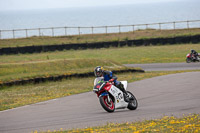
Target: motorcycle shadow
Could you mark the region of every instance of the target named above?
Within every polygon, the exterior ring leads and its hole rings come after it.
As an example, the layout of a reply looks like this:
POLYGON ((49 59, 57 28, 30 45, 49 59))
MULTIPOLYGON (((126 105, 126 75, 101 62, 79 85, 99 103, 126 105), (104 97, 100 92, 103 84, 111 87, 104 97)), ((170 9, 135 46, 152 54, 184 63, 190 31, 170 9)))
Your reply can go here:
POLYGON ((129 112, 127 113, 132 112, 138 112, 138 110, 141 110, 137 108, 137 110, 121 109, 118 109, 111 113, 109 113, 104 110, 98 110, 100 111, 93 113, 96 114, 114 114, 125 113, 129 112))

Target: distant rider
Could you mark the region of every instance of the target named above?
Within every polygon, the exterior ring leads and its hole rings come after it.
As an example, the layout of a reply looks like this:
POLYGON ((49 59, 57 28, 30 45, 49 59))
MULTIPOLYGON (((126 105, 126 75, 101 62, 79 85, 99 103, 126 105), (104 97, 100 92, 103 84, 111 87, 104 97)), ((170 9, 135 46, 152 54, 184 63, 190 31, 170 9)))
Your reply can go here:
POLYGON ((129 102, 128 94, 124 88, 123 84, 119 81, 117 81, 117 77, 113 75, 111 71, 104 71, 103 67, 99 66, 95 68, 94 73, 96 77, 103 77, 104 79, 104 81, 109 81, 110 79, 114 79, 114 81, 113 81, 115 86, 121 90, 124 94, 125 100, 127 102, 129 102))
POLYGON ((195 58, 196 61, 198 56, 199 56, 197 52, 195 50, 191 49, 191 57, 193 57, 195 58))

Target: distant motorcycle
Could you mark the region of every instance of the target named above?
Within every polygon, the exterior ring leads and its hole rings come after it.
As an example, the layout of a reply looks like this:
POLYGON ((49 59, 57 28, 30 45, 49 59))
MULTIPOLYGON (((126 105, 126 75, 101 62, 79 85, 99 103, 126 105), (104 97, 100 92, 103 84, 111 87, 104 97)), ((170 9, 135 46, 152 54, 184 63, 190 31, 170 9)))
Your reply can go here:
POLYGON ((189 53, 189 54, 186 55, 186 61, 187 63, 194 62, 200 62, 200 54, 199 52, 197 58, 195 58, 194 54, 189 53))
MULTIPOLYGON (((131 92, 127 91, 128 95, 128 96, 130 100, 129 102, 125 102, 123 92, 118 88, 112 84, 112 79, 108 81, 102 81, 104 80, 100 77, 97 77, 94 82, 94 86, 93 90, 97 95, 97 96, 99 99, 101 106, 108 112, 114 112, 116 108, 117 109, 122 109, 127 108, 131 110, 133 110, 137 109, 138 104, 136 99, 134 95, 131 92)), ((127 87, 127 81, 122 81, 120 82, 124 85, 125 91, 127 87)))

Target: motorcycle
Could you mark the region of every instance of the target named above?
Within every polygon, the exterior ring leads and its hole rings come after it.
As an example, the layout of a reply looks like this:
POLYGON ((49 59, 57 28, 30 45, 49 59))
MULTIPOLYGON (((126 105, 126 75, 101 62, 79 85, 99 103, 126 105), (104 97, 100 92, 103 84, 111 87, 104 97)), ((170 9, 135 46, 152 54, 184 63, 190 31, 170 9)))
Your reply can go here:
MULTIPOLYGON (((93 92, 95 92, 96 93, 101 105, 106 111, 110 113, 115 111, 115 109, 122 109, 127 108, 131 110, 136 110, 138 105, 137 100, 133 94, 129 91, 127 91, 129 100, 129 102, 126 102, 124 98, 123 92, 120 89, 113 85, 113 79, 112 79, 108 81, 104 81, 103 78, 99 77, 95 79, 94 84, 93 92)), ((120 82, 124 85, 125 91, 127 87, 127 81, 122 81, 120 82)))
POLYGON ((186 61, 187 63, 194 62, 200 62, 200 54, 199 52, 197 58, 195 58, 194 54, 190 54, 190 53, 186 55, 186 61))

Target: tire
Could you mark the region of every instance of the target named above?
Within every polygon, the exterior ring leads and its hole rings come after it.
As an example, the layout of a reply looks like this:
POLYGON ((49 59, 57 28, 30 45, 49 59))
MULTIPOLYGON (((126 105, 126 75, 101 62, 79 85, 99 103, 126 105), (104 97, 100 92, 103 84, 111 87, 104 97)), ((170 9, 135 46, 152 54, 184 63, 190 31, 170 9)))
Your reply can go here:
POLYGON ((192 62, 193 61, 189 58, 187 58, 186 61, 188 63, 192 62))
POLYGON ((132 100, 130 100, 130 101, 127 108, 131 110, 136 110, 138 106, 138 104, 137 100, 133 94, 131 92, 127 91, 127 92, 129 96, 132 100))
POLYGON ((110 102, 108 101, 108 97, 110 96, 107 95, 105 96, 103 96, 99 97, 99 100, 101 105, 106 111, 110 113, 113 112, 114 112, 115 108, 115 106, 112 99, 110 97, 110 102))

